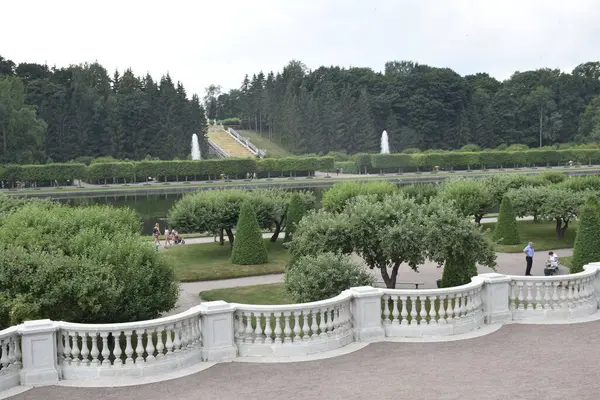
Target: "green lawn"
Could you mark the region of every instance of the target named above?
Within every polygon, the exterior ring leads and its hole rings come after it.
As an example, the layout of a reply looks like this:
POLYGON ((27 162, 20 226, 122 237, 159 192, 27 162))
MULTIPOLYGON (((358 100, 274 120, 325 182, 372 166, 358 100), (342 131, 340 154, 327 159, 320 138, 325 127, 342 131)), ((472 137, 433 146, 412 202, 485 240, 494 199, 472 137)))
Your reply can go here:
POLYGON ((295 302, 285 293, 284 283, 276 283, 274 284, 269 284, 220 289, 201 292, 200 296, 203 300, 208 301, 222 300, 231 303, 254 304, 270 305, 291 304, 295 302))
POLYGON ((285 149, 281 146, 269 140, 265 137, 254 131, 244 130, 236 130, 240 135, 249 138, 252 144, 253 144, 257 147, 266 151, 269 157, 283 157, 291 155, 289 151, 285 149))
POLYGON ((283 241, 273 243, 266 239, 269 260, 268 264, 252 265, 235 265, 230 262, 231 249, 227 242, 223 247, 216 243, 191 244, 177 247, 172 247, 165 251, 166 256, 170 259, 175 269, 176 278, 182 281, 200 281, 235 278, 249 276, 283 273, 290 258, 289 254, 283 246, 283 241))
MULTIPOLYGON (((533 242, 535 250, 552 250, 564 248, 573 248, 578 224, 576 221, 570 223, 564 237, 560 239, 556 235, 554 222, 547 222, 541 223, 530 221, 517 221, 521 242, 519 245, 504 245, 496 244, 494 249, 498 252, 513 253, 521 253, 529 241, 533 242)), ((486 234, 490 238, 496 223, 483 223, 484 229, 490 229, 486 234)))

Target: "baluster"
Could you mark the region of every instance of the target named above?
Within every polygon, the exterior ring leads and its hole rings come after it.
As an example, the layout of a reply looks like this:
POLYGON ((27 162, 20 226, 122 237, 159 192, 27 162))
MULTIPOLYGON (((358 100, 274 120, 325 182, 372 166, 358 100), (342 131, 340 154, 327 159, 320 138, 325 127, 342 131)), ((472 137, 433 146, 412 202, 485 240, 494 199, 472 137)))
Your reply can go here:
POLYGON ((154 338, 156 335, 156 331, 155 327, 150 329, 145 329, 146 337, 146 349, 145 347, 146 355, 146 362, 151 362, 155 360, 156 359, 154 353, 155 347, 153 343, 154 338))
POLYGON ((174 349, 174 353, 177 353, 181 351, 181 341, 180 337, 181 331, 181 323, 179 322, 180 323, 176 323, 173 325, 174 337, 174 343, 173 341, 174 349))
POLYGON ((427 303, 426 296, 423 296, 419 295, 418 298, 418 302, 420 306, 419 319, 419 324, 427 324, 427 308, 426 310, 427 303))
POLYGON ((61 331, 63 330, 59 331, 59 332, 62 337, 64 337, 63 356, 63 360, 68 364, 70 364, 71 360, 71 352, 70 339, 68 331, 61 331))
POLYGON ((327 331, 328 335, 332 335, 333 333, 334 326, 335 310, 333 307, 328 307, 326 311, 327 315, 327 331))
POLYGON ((408 319, 407 302, 407 298, 406 296, 402 296, 401 295, 400 300, 402 304, 401 316, 402 318, 401 325, 408 325, 409 323, 408 319))
POLYGON ((264 342, 263 332, 262 325, 262 318, 263 312, 259 312, 254 314, 255 315, 256 325, 254 332, 254 343, 259 343, 259 344, 264 342))
POLYGON ((133 363, 133 359, 132 357, 133 353, 133 349, 131 341, 132 331, 125 331, 124 334, 125 334, 126 342, 125 353, 126 357, 125 364, 129 364, 133 363))
POLYGON ((79 357, 80 353, 79 345, 78 334, 77 332, 73 332, 72 337, 72 348, 71 353, 73 357, 73 361, 78 365, 79 365, 80 361, 79 357))
POLYGON ((576 282, 576 281, 573 280, 568 282, 568 285, 566 289, 567 293, 567 306, 568 308, 572 308, 573 306, 573 297, 574 299, 573 292, 574 286, 576 282))
POLYGON ((312 322, 311 329, 312 331, 311 340, 315 340, 318 339, 318 332, 319 328, 317 319, 318 309, 313 309, 311 310, 312 316, 312 322))
POLYGON ((181 351, 186 351, 188 348, 188 320, 183 320, 180 322, 181 342, 181 348, 180 346, 181 351))
POLYGON ((326 309, 321 309, 319 310, 320 316, 319 322, 320 338, 326 337, 327 335, 327 328, 326 313, 326 309))
POLYGON ((18 346, 18 336, 15 335, 8 338, 9 342, 9 366, 12 370, 17 368, 16 361, 17 360, 16 355, 16 349, 18 346))
POLYGON ((465 292, 463 297, 464 303, 462 307, 461 306, 464 318, 465 317, 469 317, 473 312, 474 307, 473 300, 474 296, 473 295, 473 291, 467 291, 469 292, 465 292))
POLYGON ((447 314, 446 309, 448 301, 448 295, 441 295, 440 297, 439 310, 439 317, 438 324, 446 324, 447 322, 446 317, 447 319, 447 314))
POLYGON ((345 329, 345 317, 346 319, 345 310, 345 306, 343 303, 335 306, 334 307, 334 330, 336 334, 344 333, 345 329))
POLYGON ((527 283, 526 281, 527 289, 527 298, 526 296, 527 304, 527 309, 529 310, 533 310, 534 306, 533 301, 532 291, 533 283, 529 281, 527 283))
POLYGON ((310 336, 309 329, 309 315, 306 314, 306 310, 301 311, 301 319, 302 323, 301 332, 302 336, 301 341, 305 341, 309 340, 310 336))
POLYGON ((397 325, 400 323, 399 317, 400 315, 400 311, 398 305, 398 296, 392 296, 393 307, 392 316, 392 324, 397 325))
POLYGON ((550 289, 553 283, 549 282, 545 282, 543 283, 544 289, 543 304, 543 308, 546 309, 550 309, 551 307, 551 300, 552 298, 550 293, 550 289))
POLYGON ((519 303, 518 308, 520 310, 524 310, 525 307, 523 293, 523 288, 524 282, 520 281, 517 283, 518 287, 518 299, 519 303))
POLYGON ((9 364, 8 349, 7 351, 8 344, 8 340, 10 339, 1 339, 0 342, 0 353, 1 351, 0 359, 0 363, 3 369, 7 368, 9 364))
POLYGON ((80 336, 81 338, 81 360, 82 364, 87 366, 91 363, 90 362, 88 358, 90 352, 89 350, 87 338, 88 338, 88 334, 84 332, 82 336, 80 336))
POLYGON ((450 322, 453 318, 453 297, 451 294, 447 294, 449 295, 446 295, 446 306, 445 313, 447 317, 446 322, 450 322))
POLYGON ((559 300, 560 300, 558 292, 558 286, 560 282, 555 281, 553 282, 552 283, 553 288, 552 301, 552 309, 560 308, 560 305, 559 300))
POLYGON ((114 348, 113 353, 115 358, 114 362, 115 366, 117 364, 121 365, 124 363, 122 357, 121 359, 122 354, 121 339, 122 332, 120 331, 115 334, 115 332, 112 333, 114 341, 114 348))
POLYGON ((15 335, 13 341, 14 339, 15 347, 15 367, 16 369, 20 369, 21 364, 21 360, 20 341, 20 337, 16 335, 15 335))
POLYGON ((559 283, 561 284, 560 297, 560 308, 566 308, 567 306, 567 301, 566 303, 567 297, 567 290, 566 286, 568 285, 568 282, 562 281, 559 283))
POLYGON ((291 342, 291 336, 290 338, 292 331, 290 325, 290 317, 291 313, 289 312, 284 312, 284 321, 285 325, 284 330, 284 343, 288 343, 291 342))
POLYGON ((100 365, 103 367, 107 367, 111 365, 110 358, 110 351, 108 343, 108 336, 109 332, 101 332, 100 335, 102 346, 101 357, 102 355, 102 360, 100 365))
POLYGON ((418 301, 418 297, 413 295, 409 296, 411 306, 410 317, 409 325, 414 325, 418 324, 418 318, 417 320, 418 315, 417 311, 418 301))
POLYGON ((454 299, 453 319, 460 319, 461 307, 462 294, 459 294, 455 293, 453 297, 454 299))
POLYGON ((430 308, 429 306, 428 316, 429 322, 427 323, 437 325, 437 319, 436 304, 437 296, 433 295, 434 296, 427 296, 427 298, 429 302, 430 308))
POLYGON ((271 321, 271 314, 272 313, 269 312, 265 313, 265 328, 264 332, 265 336, 265 343, 270 344, 274 343, 273 342, 272 334, 271 321))
POLYGON ((301 339, 300 335, 301 331, 299 318, 301 313, 299 310, 298 312, 294 312, 294 323, 293 334, 294 332, 293 342, 297 342, 300 343, 301 339))
POLYGON ((275 314, 274 312, 275 322, 275 343, 277 344, 281 344, 282 342, 281 334, 282 334, 280 319, 281 319, 281 314, 280 312, 276 312, 275 314))
POLYGON ((573 307, 577 307, 580 306, 580 292, 583 281, 582 279, 579 279, 574 282, 573 288, 572 299, 573 307))
POLYGON ((172 329, 172 325, 171 327, 170 325, 165 327, 166 333, 166 344, 165 342, 166 354, 164 355, 168 356, 172 354, 173 353, 173 349, 174 343, 173 345, 172 329))
POLYGON ((90 335, 92 340, 91 358, 92 356, 91 364, 96 367, 100 365, 100 361, 99 361, 98 357, 100 353, 98 347, 97 341, 98 339, 98 333, 94 333, 90 335))
MULTIPOLYGON (((136 335, 136 342, 135 355, 136 353, 135 363, 141 363, 145 361, 144 358, 144 352, 143 341, 144 329, 136 329, 135 333, 136 335)), ((151 337, 147 337, 147 342, 151 342, 151 337)))
POLYGON ((509 308, 512 312, 513 311, 516 309, 516 305, 515 286, 516 282, 515 281, 511 281, 510 283, 509 290, 509 308))
POLYGON ((542 308, 542 292, 541 294, 542 288, 542 283, 540 282, 536 282, 535 285, 535 309, 537 310, 541 310, 542 308))
POLYGON ((251 312, 244 312, 244 313, 246 317, 246 328, 244 338, 244 343, 253 343, 253 334, 254 330, 252 326, 252 317, 253 313, 251 312))
POLYGON ((167 338, 163 338, 165 329, 165 327, 159 327, 156 331, 156 335, 157 341, 156 348, 157 354, 156 358, 159 359, 163 357, 164 357, 164 352, 165 348, 164 341, 167 338))
POLYGON ((391 321, 390 318, 389 302, 390 296, 388 295, 384 295, 382 296, 383 304, 383 324, 390 324, 391 321))
POLYGON ((245 330, 244 319, 243 315, 244 315, 243 311, 238 311, 236 312, 237 322, 237 330, 236 341, 238 344, 243 343, 245 330))

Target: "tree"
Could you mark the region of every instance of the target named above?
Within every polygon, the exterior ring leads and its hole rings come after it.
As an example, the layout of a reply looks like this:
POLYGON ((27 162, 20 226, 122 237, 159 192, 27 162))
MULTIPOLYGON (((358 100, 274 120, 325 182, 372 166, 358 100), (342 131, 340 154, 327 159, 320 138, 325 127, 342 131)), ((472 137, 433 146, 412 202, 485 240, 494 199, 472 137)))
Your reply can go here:
POLYGON ((286 226, 286 233, 284 241, 287 242, 291 241, 294 233, 297 227, 297 225, 302 218, 306 211, 303 206, 300 196, 297 194, 292 194, 287 211, 286 215, 287 219, 286 226))
POLYGON ((506 195, 501 202, 500 211, 493 235, 493 239, 500 242, 505 245, 512 245, 521 243, 517 225, 515 212, 513 209, 510 197, 506 195))
POLYGON ((595 196, 589 196, 586 201, 581 211, 579 221, 579 225, 576 237, 570 269, 570 273, 583 272, 583 265, 600 260, 600 204, 595 196))
POLYGON ((19 78, 9 77, 0 77, 0 133, 2 142, 0 150, 0 160, 6 163, 33 163, 35 158, 35 152, 41 148, 43 142, 47 127, 46 123, 42 120, 37 118, 35 108, 25 104, 25 90, 22 82, 19 78))
POLYGON ((333 212, 341 212, 344 208, 349 200, 360 195, 376 195, 378 199, 383 199, 384 196, 397 192, 398 188, 393 184, 389 182, 370 182, 366 183, 358 182, 343 182, 335 184, 325 192, 321 203, 324 209, 333 212))
POLYGON ((267 251, 257 219, 250 202, 246 202, 242 205, 236 233, 236 240, 233 246, 231 259, 233 264, 250 265, 263 264, 267 263, 268 259, 267 251))
POLYGON ((458 179, 445 182, 440 194, 444 199, 452 201, 464 216, 473 216, 476 222, 479 226, 484 214, 491 208, 493 204, 491 196, 484 182, 480 180, 466 179, 458 179))
POLYGON ((554 220, 556 224, 556 230, 557 238, 563 238, 571 220, 576 218, 583 203, 584 197, 579 193, 566 189, 560 189, 545 187, 541 187, 537 190, 545 199, 540 211, 542 219, 550 220, 554 220))
POLYGON ((329 252, 345 254, 355 253, 361 257, 369 268, 379 270, 386 285, 390 288, 394 288, 401 263, 407 263, 415 272, 426 259, 430 259, 442 265, 449 260, 455 260, 463 265, 478 263, 482 265, 494 266, 494 254, 489 243, 473 223, 461 216, 452 204, 438 199, 426 204, 417 204, 414 200, 396 193, 378 200, 375 195, 359 196, 352 199, 340 213, 334 213, 322 210, 308 214, 300 222, 292 240, 288 245, 293 258, 329 252))

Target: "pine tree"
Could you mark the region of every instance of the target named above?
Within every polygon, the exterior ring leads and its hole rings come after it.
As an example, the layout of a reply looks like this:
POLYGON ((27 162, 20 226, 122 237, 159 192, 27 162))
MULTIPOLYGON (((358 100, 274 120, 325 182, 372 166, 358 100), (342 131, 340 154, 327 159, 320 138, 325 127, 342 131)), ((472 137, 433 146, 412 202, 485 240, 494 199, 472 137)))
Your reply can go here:
POLYGON ((583 266, 589 263, 600 261, 600 204, 595 196, 590 196, 586 201, 582 209, 580 216, 580 220, 574 247, 572 260, 570 268, 570 273, 575 273, 583 271, 583 266))
POLYGON ((520 244, 520 238, 516 221, 516 216, 510 199, 508 196, 504 196, 500 206, 500 211, 493 235, 493 239, 503 244, 507 245, 520 244))
POLYGON ((254 210, 249 202, 245 202, 241 208, 240 215, 238 221, 236 235, 233 246, 231 259, 233 264, 248 265, 264 264, 268 261, 268 257, 266 248, 258 222, 254 210))
POLYGON ((294 232, 296 231, 297 225, 300 221, 304 215, 305 211, 301 200, 298 194, 294 193, 291 197, 290 201, 286 215, 286 233, 284 238, 284 242, 288 242, 292 240, 294 232))

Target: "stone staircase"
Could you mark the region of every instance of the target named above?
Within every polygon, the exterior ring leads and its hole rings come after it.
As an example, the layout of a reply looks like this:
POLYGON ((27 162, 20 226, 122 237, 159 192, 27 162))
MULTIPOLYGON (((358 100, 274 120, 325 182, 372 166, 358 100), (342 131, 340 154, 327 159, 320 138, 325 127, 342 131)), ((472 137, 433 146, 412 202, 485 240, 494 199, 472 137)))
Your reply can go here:
POLYGON ((226 132, 223 128, 219 126, 215 126, 211 125, 209 128, 208 135, 209 139, 224 151, 231 157, 239 158, 250 157, 255 157, 249 150, 239 143, 226 132))

